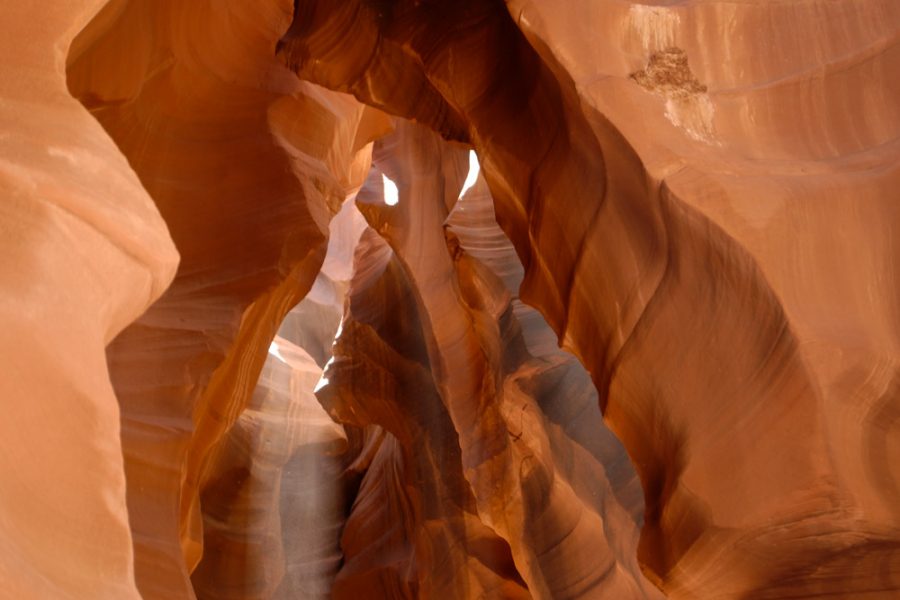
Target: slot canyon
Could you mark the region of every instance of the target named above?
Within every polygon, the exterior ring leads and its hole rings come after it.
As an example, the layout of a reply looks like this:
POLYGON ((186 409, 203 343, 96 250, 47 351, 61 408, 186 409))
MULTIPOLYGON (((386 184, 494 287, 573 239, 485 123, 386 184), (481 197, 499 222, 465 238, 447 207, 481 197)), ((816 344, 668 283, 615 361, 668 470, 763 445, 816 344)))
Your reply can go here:
POLYGON ((890 0, 6 0, 0 20, 0 324, 0 398, 0 600, 578 599, 655 600, 900 599, 900 1, 890 0))

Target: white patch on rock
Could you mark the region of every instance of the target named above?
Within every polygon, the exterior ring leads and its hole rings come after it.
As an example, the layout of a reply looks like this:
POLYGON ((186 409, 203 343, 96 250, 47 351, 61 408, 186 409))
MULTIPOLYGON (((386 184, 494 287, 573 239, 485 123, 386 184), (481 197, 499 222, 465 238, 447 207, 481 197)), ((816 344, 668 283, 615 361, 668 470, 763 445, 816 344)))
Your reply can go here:
POLYGON ((677 13, 665 7, 641 5, 632 5, 629 10, 630 27, 639 37, 644 50, 650 52, 664 49, 675 44, 675 34, 680 18, 677 13))
POLYGON ((682 129, 694 140, 716 145, 722 145, 715 138, 715 133, 713 120, 715 109, 708 95, 704 93, 685 97, 668 97, 665 104, 665 117, 674 125, 682 129))

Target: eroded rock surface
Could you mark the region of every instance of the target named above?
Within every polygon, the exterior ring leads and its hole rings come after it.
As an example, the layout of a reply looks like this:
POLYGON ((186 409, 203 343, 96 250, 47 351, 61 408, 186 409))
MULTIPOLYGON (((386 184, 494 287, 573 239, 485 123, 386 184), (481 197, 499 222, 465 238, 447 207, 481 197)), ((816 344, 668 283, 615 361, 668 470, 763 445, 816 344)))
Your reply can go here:
POLYGON ((0 74, 0 189, 3 391, 8 407, 0 452, 0 596, 14 598, 713 598, 893 598, 900 594, 900 321, 897 258, 900 221, 900 6, 893 0, 793 0, 762 2, 303 0, 90 0, 52 6, 25 0, 5 6, 0 74))
MULTIPOLYGON (((640 474, 648 505, 639 556, 652 579, 672 596, 752 597, 833 593, 890 595, 898 585, 898 531, 890 466, 873 477, 865 416, 895 405, 896 336, 882 325, 896 322, 895 288, 892 231, 898 222, 889 191, 898 182, 897 95, 888 73, 897 66, 897 15, 894 3, 825 2, 762 4, 683 3, 671 7, 585 1, 562 10, 551 3, 396 3, 383 12, 365 5, 316 3, 301 28, 290 29, 281 48, 286 62, 301 75, 331 86, 329 72, 357 73, 367 89, 345 80, 337 88, 384 99, 368 66, 380 63, 393 44, 420 58, 417 64, 465 126, 484 166, 500 221, 526 266, 521 297, 541 310, 565 344, 590 367, 607 420, 623 441, 640 474), (850 248, 865 245, 865 266, 834 255, 837 227, 850 248), (335 51, 345 38, 335 32, 348 23, 367 33, 348 54, 335 51), (850 130, 847 114, 866 115, 874 107, 873 121, 850 130), (807 263, 807 253, 825 244, 831 247, 807 263), (804 105, 800 89, 822 102, 804 105), (879 290, 863 297, 852 292, 876 285, 879 290), (764 45, 767 61, 748 49, 764 45), (836 322, 860 327, 851 335, 836 322), (826 293, 839 280, 842 292, 826 293), (857 430, 848 436, 847 415, 857 430)), ((421 119, 443 133, 444 119, 421 119)), ((406 116, 404 106, 382 108, 406 116)))
POLYGON ((105 346, 163 292, 173 276, 179 258, 154 202, 105 130, 66 89, 65 59, 73 38, 103 6, 101 0, 53 4, 26 1, 9 3, 0 22, 0 47, 5 58, 0 66, 0 231, 0 323, 0 355, 4 361, 0 385, 6 415, 0 425, 0 597, 28 599, 61 598, 138 599, 125 498, 125 477, 119 437, 119 412, 104 355, 105 346))

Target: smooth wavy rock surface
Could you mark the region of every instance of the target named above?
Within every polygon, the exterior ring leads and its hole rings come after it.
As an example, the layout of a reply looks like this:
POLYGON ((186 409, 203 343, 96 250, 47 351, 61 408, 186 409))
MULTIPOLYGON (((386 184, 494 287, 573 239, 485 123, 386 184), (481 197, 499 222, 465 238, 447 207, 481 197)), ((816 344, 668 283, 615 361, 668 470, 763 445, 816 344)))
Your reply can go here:
POLYGON ((677 597, 776 597, 827 594, 892 595, 900 584, 896 474, 889 458, 896 445, 896 327, 895 233, 897 208, 890 192, 898 183, 897 121, 898 7, 890 2, 674 3, 661 7, 618 2, 580 2, 564 10, 552 3, 396 3, 376 8, 364 3, 304 2, 280 48, 285 61, 301 76, 354 94, 390 112, 421 121, 451 139, 471 139, 481 159, 501 223, 526 266, 521 297, 541 310, 562 340, 591 370, 606 417, 640 472, 648 508, 639 553, 646 572, 665 592, 677 597), (409 86, 421 103, 390 104, 409 58, 430 86, 409 86), (852 127, 851 114, 871 121, 852 127), (362 31, 349 42, 343 31, 362 31))
POLYGON ((895 0, 190 0, 17 0, 5 3, 0 21, 0 320, 0 389, 7 408, 0 430, 0 599, 548 598, 749 599, 900 597, 900 71, 900 4, 895 0))
MULTIPOLYGON (((458 439, 462 474, 471 490, 478 516, 509 545, 517 568, 532 595, 539 597, 577 597, 606 593, 637 597, 643 595, 644 581, 634 560, 636 525, 615 497, 605 474, 603 460, 581 444, 600 441, 605 431, 587 380, 560 356, 530 356, 504 283, 460 245, 451 226, 446 235, 441 232, 460 190, 453 165, 468 164, 466 153, 442 143, 437 135, 401 122, 392 134, 375 143, 372 174, 357 198, 372 227, 385 238, 415 284, 418 309, 426 334, 435 385, 458 439), (549 415, 555 394, 569 399, 568 408, 577 414, 579 397, 591 403, 580 417, 587 425, 593 418, 593 440, 571 439, 549 415), (392 182, 400 191, 395 207, 365 202, 386 182, 392 182)), ((353 389, 376 387, 354 371, 353 389)), ((560 424, 573 426, 572 413, 560 424)), ((467 589, 465 595, 477 597, 482 592, 467 589)), ((470 208, 461 201, 460 212, 470 208)), ((428 596, 446 594, 433 591, 428 596)))
POLYGON ((107 5, 103 14, 81 33, 80 52, 69 55, 68 85, 112 136, 155 201, 183 258, 174 282, 160 301, 115 340, 108 351, 111 374, 122 411, 122 437, 138 585, 145 598, 191 597, 190 575, 202 556, 200 493, 217 446, 248 404, 272 340, 285 314, 307 294, 324 260, 329 218, 367 174, 370 149, 367 137, 379 118, 351 98, 302 84, 277 63, 271 49, 290 17, 289 7, 268 6, 262 11, 245 3, 118 2, 107 5), (189 33, 197 20, 205 22, 206 38, 189 33), (215 43, 219 36, 228 35, 232 46, 215 43))
POLYGON ((60 598, 139 599, 134 580, 133 555, 125 499, 125 477, 119 437, 119 411, 104 359, 104 347, 166 289, 174 274, 178 256, 153 201, 106 132, 66 90, 65 56, 73 39, 101 7, 102 1, 76 1, 51 5, 28 1, 9 3, 0 22, 0 46, 5 57, 0 66, 0 232, 0 322, 0 355, 4 361, 0 384, 6 414, 0 424, 0 597, 27 599, 60 598))

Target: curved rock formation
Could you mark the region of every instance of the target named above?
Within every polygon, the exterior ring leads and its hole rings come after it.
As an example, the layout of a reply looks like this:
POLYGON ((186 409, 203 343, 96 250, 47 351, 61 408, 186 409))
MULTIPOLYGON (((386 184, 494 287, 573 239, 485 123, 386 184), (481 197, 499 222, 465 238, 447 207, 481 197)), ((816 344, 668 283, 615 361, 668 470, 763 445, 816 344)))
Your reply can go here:
MULTIPOLYGON (((845 415, 892 414, 895 337, 863 325, 896 321, 895 303, 878 300, 896 287, 891 282, 866 298, 847 293, 893 280, 890 187, 897 181, 897 93, 886 80, 896 63, 897 12, 891 3, 809 2, 798 17, 791 2, 776 7, 690 3, 669 7, 583 1, 570 13, 544 3, 341 3, 307 2, 282 43, 283 59, 302 77, 343 89, 398 115, 414 117, 447 136, 446 118, 410 113, 406 102, 391 106, 379 84, 396 46, 404 50, 449 107, 440 114, 460 115, 483 163, 501 222, 525 264, 522 298, 540 308, 563 342, 591 368, 608 421, 623 441, 641 475, 648 508, 639 555, 649 574, 670 595, 752 597, 823 593, 888 594, 898 586, 898 517, 892 505, 895 472, 857 468, 873 459, 864 435, 846 433, 845 415), (742 69, 753 56, 731 47, 718 53, 728 22, 754 28, 751 39, 774 50, 803 16, 834 29, 808 28, 812 52, 801 38, 766 69, 742 69), (807 253, 834 239, 824 223, 844 223, 867 238, 866 270, 846 260, 847 269, 805 268, 807 253), (839 105, 860 116, 874 110, 873 121, 849 133, 840 121, 821 123, 839 105), (808 111, 804 103, 781 100, 802 85, 827 102, 808 111), (828 317, 859 314, 854 335, 840 335, 828 317), (817 302, 827 281, 844 281, 843 301, 817 302), (867 175, 864 197, 846 195, 863 169, 867 175), (691 57, 703 56, 701 77, 693 73, 691 57), (867 359, 841 359, 861 346, 867 359), (797 310, 817 303, 818 318, 797 310), (719 104, 736 115, 716 119, 719 104), (351 39, 342 34, 350 27, 364 33, 351 39), (818 64, 828 64, 824 71, 802 72, 818 64), (343 73, 337 86, 328 74, 343 73)), ((889 444, 879 444, 877 463, 886 464, 889 444)))
POLYGON ((900 328, 896 189, 900 182, 900 6, 893 0, 680 1, 320 0, 82 0, 51 6, 23 0, 4 7, 0 85, 0 205, 5 373, 0 381, 8 406, 0 455, 0 596, 14 598, 635 598, 893 598, 900 594, 900 328))
POLYGON ((381 118, 350 98, 301 84, 276 62, 271 48, 290 20, 290 6, 270 6, 265 13, 242 2, 195 4, 148 2, 111 3, 81 34, 78 51, 69 54, 68 85, 113 137, 155 201, 183 258, 177 276, 163 298, 109 347, 110 370, 122 410, 122 441, 129 487, 129 514, 136 552, 135 563, 139 587, 145 598, 172 598, 192 595, 189 576, 203 554, 199 492, 217 444, 248 403, 272 340, 286 312, 306 295, 323 261, 328 220, 368 171, 368 138, 377 133, 381 118), (207 38, 189 32, 198 21, 205 22, 207 38), (230 47, 213 42, 224 35, 231 35, 230 47))
MULTIPOLYGON (((555 394, 568 398, 575 409, 575 399, 586 395, 578 389, 578 372, 573 369, 565 383, 559 380, 567 366, 560 356, 540 356, 535 360, 528 354, 517 318, 513 314, 508 291, 497 277, 464 251, 450 226, 445 240, 441 230, 457 197, 453 165, 466 164, 466 152, 443 147, 436 135, 400 122, 395 133, 376 143, 372 175, 357 199, 373 228, 388 241, 416 286, 416 302, 423 321, 435 386, 458 439, 462 473, 474 499, 478 516, 510 546, 516 567, 531 593, 537 597, 569 598, 608 593, 624 597, 639 597, 647 593, 634 557, 636 528, 612 494, 602 463, 545 416, 542 406, 555 394), (397 205, 378 208, 378 204, 366 204, 372 188, 389 181, 399 189, 397 205)), ((362 374, 351 370, 354 388, 378 389, 362 374)), ((594 407, 593 437, 601 437, 604 428, 594 407)), ((362 341, 347 341, 351 348, 365 348, 362 341)), ((446 596, 448 592, 432 592, 425 596, 446 596)), ((586 377, 580 385, 590 387, 586 377)), ((589 410, 581 419, 592 418, 589 410)), ((478 597, 474 590, 464 595, 478 597)))
POLYGON ((4 6, 0 42, 5 58, 0 69, 0 195, 0 252, 0 286, 2 290, 0 351, 4 364, 0 387, 7 413, 0 427, 0 595, 10 598, 61 598, 136 599, 132 548, 125 502, 125 480, 119 438, 119 412, 106 367, 103 348, 161 294, 172 279, 178 257, 155 205, 107 133, 66 90, 65 57, 72 40, 104 3, 90 0, 50 6, 29 0, 4 6))
POLYGON ((317 402, 313 391, 321 383, 322 369, 330 358, 332 342, 339 327, 346 287, 352 274, 352 251, 366 224, 349 201, 331 222, 329 244, 324 263, 308 296, 287 315, 271 345, 254 394, 213 454, 201 488, 204 541, 203 557, 191 579, 198 598, 304 598, 327 597, 342 557, 338 544, 356 481, 348 462, 357 460, 361 449, 355 442, 360 438, 332 421, 317 402))

